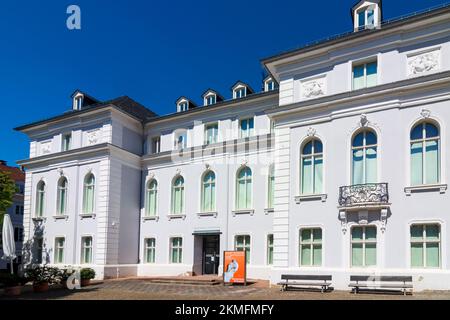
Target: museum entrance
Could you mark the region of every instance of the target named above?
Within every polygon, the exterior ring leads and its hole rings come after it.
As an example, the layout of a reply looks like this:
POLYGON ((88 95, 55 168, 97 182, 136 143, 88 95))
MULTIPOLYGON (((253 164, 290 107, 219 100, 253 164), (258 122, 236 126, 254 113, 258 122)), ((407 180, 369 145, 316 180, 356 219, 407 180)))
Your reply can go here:
POLYGON ((217 235, 211 235, 207 236, 203 236, 203 251, 202 258, 203 264, 202 268, 203 270, 203 274, 208 275, 213 275, 218 274, 218 270, 220 261, 220 257, 219 236, 217 235))

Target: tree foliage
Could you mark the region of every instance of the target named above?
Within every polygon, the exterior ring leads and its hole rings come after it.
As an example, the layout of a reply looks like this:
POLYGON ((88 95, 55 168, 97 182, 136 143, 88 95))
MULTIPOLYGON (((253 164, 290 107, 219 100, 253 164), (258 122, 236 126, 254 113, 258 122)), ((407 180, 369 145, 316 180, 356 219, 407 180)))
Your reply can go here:
POLYGON ((12 206, 13 202, 13 198, 17 191, 17 188, 13 179, 11 179, 9 172, 0 171, 0 226, 3 222, 3 217, 7 209, 12 206))

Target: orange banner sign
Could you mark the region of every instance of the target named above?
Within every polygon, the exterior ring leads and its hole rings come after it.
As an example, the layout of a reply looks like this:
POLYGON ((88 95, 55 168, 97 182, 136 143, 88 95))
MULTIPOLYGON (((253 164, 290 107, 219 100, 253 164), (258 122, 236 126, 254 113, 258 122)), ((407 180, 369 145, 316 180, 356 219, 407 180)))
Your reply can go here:
POLYGON ((224 254, 224 265, 223 263, 224 268, 223 275, 224 283, 241 283, 246 284, 246 251, 225 251, 224 254))

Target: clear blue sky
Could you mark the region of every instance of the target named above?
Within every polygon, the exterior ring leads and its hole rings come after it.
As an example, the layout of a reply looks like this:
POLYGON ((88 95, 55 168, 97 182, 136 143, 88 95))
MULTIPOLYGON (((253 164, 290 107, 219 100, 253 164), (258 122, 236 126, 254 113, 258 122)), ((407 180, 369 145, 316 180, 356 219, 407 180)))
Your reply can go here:
MULTIPOLYGON (((202 93, 209 87, 216 89, 226 97, 230 97, 230 87, 238 79, 247 82, 257 91, 261 88, 262 70, 260 59, 298 46, 307 42, 350 30, 352 26, 349 10, 356 0, 326 0, 320 1, 244 0, 238 1, 200 0, 179 1, 123 0, 50 0, 0 1, 0 108, 0 158, 14 164, 16 160, 27 158, 29 146, 26 135, 12 131, 14 127, 62 113, 70 107, 70 95, 77 87, 103 101, 122 95, 128 95, 159 114, 166 114, 175 111, 175 100, 183 94, 200 103, 202 93), (82 13, 82 31, 69 31, 66 27, 66 8, 71 4, 80 5, 82 13)), ((384 18, 388 19, 444 3, 449 0, 384 0, 384 18)))

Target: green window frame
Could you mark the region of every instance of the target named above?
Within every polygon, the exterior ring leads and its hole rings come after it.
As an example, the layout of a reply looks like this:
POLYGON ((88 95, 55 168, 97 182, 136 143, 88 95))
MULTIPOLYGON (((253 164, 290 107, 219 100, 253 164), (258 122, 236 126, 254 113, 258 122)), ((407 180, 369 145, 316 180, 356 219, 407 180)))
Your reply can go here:
POLYGON ((174 237, 170 239, 170 263, 174 264, 178 264, 182 263, 182 238, 180 237, 174 237))
POLYGON ((92 236, 83 236, 81 240, 81 264, 90 264, 92 263, 93 251, 93 240, 92 236))
POLYGON ((146 199, 145 212, 146 216, 156 216, 157 214, 157 208, 158 188, 158 184, 156 180, 152 179, 147 182, 146 195, 146 199))
POLYGON ((251 209, 252 203, 252 170, 248 167, 244 167, 239 170, 237 174, 236 185, 236 209, 238 210, 247 209, 251 209))
POLYGON ((376 133, 372 130, 364 130, 355 135, 352 141, 352 185, 375 183, 378 181, 378 140, 376 133))
POLYGON ((301 153, 301 195, 317 194, 321 194, 323 191, 323 146, 322 142, 318 139, 313 139, 304 144, 301 153))
POLYGON ((64 262, 65 238, 63 237, 56 237, 55 240, 55 246, 54 253, 55 251, 54 260, 55 264, 63 264, 64 262))
POLYGON ((83 213, 86 214, 90 214, 94 213, 95 203, 95 179, 94 174, 90 173, 85 176, 83 188, 83 213))
POLYGON ((440 183, 440 167, 441 163, 440 144, 440 130, 435 124, 428 122, 421 122, 415 126, 411 131, 410 140, 410 167, 411 185, 414 186, 436 184, 440 183))
POLYGON ((172 214, 183 214, 184 212, 184 178, 181 176, 179 176, 174 179, 172 186, 172 201, 171 210, 172 214))
POLYGON ((235 250, 238 251, 245 251, 246 253, 246 263, 249 264, 250 264, 251 243, 251 239, 250 235, 236 235, 235 238, 235 250))
POLYGON ((144 259, 145 263, 155 263, 156 253, 156 239, 154 238, 146 238, 144 242, 145 246, 144 247, 144 259))
POLYGON ((317 267, 322 265, 322 228, 301 228, 299 234, 299 265, 302 267, 317 267))
POLYGON ((202 180, 201 207, 202 212, 214 212, 216 209, 216 177, 214 171, 208 171, 204 173, 202 180))
POLYGON ((273 261, 274 245, 274 239, 273 234, 268 234, 267 237, 267 254, 266 252, 267 258, 267 265, 273 265, 273 261))
POLYGON ((410 228, 410 242, 411 268, 432 268, 436 269, 441 268, 441 224, 431 223, 429 224, 413 224, 410 228))
POLYGON ((351 228, 351 267, 369 267, 377 265, 377 228, 374 226, 356 226, 351 228))
POLYGON ((46 185, 44 181, 40 181, 37 185, 36 194, 36 204, 35 211, 36 217, 42 217, 44 214, 45 205, 45 201, 46 185))
POLYGON ((66 177, 62 177, 58 180, 57 193, 57 215, 65 215, 67 211, 67 207, 68 187, 68 182, 66 177))

